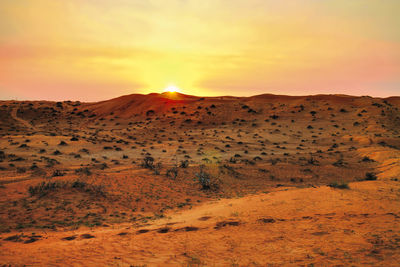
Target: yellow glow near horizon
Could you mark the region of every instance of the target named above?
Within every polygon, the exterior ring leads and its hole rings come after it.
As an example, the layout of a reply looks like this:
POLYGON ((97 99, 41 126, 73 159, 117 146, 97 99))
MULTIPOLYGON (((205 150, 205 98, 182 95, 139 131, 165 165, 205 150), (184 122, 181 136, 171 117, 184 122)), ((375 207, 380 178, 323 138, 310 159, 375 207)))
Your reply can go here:
POLYGON ((174 85, 170 85, 166 87, 163 91, 164 92, 174 93, 179 92, 177 93, 182 93, 181 90, 181 89, 174 85))

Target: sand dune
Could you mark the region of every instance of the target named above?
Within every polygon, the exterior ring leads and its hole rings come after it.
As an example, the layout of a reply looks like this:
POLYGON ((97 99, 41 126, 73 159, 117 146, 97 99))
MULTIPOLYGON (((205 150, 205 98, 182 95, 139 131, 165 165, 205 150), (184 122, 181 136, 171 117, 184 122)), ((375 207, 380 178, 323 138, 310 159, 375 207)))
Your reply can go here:
POLYGON ((135 94, 95 103, 32 101, 0 101, 0 265, 23 266, 276 266, 359 266, 364 265, 399 266, 399 253, 400 97, 380 98, 333 95, 299 96, 261 95, 250 97, 199 97, 173 93, 143 95, 135 94))

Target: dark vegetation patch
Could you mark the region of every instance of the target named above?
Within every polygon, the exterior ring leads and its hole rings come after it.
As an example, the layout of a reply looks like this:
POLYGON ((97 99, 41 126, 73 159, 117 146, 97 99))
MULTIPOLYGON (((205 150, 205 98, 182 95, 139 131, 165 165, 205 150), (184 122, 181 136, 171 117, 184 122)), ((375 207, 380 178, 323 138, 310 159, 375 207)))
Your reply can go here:
POLYGON ((141 234, 149 232, 149 230, 147 229, 141 229, 136 232, 137 234, 141 234))
POLYGON ((340 189, 350 189, 350 188, 347 182, 342 182, 344 181, 339 182, 335 181, 336 182, 333 182, 327 185, 330 187, 340 189))
POLYGON ((191 226, 187 226, 185 227, 176 229, 175 231, 177 232, 182 231, 189 232, 193 231, 197 231, 200 229, 197 227, 191 226))
POLYGON ((216 229, 220 229, 227 226, 239 226, 240 224, 240 222, 238 221, 220 221, 222 222, 217 222, 215 227, 213 228, 216 229))
POLYGON ((30 196, 34 196, 43 197, 47 195, 52 192, 56 192, 62 190, 76 190, 97 196, 102 197, 106 197, 106 193, 103 186, 89 184, 79 180, 71 182, 64 182, 60 181, 52 182, 43 182, 34 186, 30 186, 28 189, 30 196))
POLYGON ((258 220, 259 222, 266 223, 274 223, 277 221, 275 219, 271 218, 262 218, 258 220))
POLYGON ((90 234, 86 233, 87 234, 82 234, 80 237, 83 239, 91 239, 96 237, 90 234))
POLYGON ((197 219, 200 221, 206 221, 212 218, 211 216, 204 216, 197 219))
POLYGON ((156 230, 158 233, 167 233, 172 229, 168 227, 162 227, 164 228, 160 228, 156 230))
POLYGON ((62 238, 62 240, 69 241, 75 240, 77 237, 76 235, 72 235, 74 236, 70 236, 62 238))
POLYGON ((3 239, 4 241, 17 242, 27 244, 33 243, 41 239, 42 237, 41 235, 37 235, 33 233, 31 235, 19 234, 13 235, 3 239))

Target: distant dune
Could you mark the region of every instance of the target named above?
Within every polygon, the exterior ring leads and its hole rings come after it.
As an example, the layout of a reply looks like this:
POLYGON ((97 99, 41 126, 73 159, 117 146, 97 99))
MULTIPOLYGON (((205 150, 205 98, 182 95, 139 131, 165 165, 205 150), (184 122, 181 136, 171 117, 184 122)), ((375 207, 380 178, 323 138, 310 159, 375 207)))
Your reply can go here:
POLYGON ((366 96, 362 97, 358 97, 345 95, 321 95, 299 96, 292 96, 265 94, 249 97, 236 97, 232 96, 210 97, 199 97, 187 95, 179 93, 152 93, 147 95, 139 94, 126 95, 109 100, 93 103, 83 105, 83 107, 100 116, 104 116, 108 114, 112 113, 123 118, 127 118, 143 114, 150 110, 157 112, 164 112, 173 107, 177 107, 186 105, 193 106, 197 104, 218 103, 231 106, 235 103, 255 104, 257 106, 267 103, 282 102, 290 105, 291 104, 301 103, 305 101, 325 101, 334 104, 345 105, 352 104, 358 106, 362 106, 370 103, 373 99, 385 101, 398 105, 400 104, 400 97, 378 98, 374 98, 366 96))

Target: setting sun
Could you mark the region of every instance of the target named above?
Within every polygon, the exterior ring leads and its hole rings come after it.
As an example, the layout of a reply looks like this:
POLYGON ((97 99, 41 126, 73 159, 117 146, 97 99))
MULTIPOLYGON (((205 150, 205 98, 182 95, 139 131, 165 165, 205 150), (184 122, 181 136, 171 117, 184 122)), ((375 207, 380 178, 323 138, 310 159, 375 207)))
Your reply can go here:
POLYGON ((171 92, 169 93, 176 92, 181 93, 181 92, 180 88, 179 88, 174 85, 170 85, 166 87, 163 91, 164 92, 171 92))

